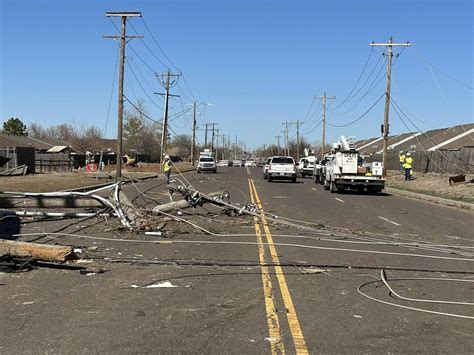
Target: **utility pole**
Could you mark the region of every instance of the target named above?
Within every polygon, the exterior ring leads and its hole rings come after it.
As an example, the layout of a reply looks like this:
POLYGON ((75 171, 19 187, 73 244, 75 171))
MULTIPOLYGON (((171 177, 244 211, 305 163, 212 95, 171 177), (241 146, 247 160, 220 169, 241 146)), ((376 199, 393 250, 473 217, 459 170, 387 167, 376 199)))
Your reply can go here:
POLYGON ((282 137, 281 135, 278 135, 274 137, 277 138, 277 154, 279 157, 280 153, 280 138, 282 137))
POLYGON ((205 123, 205 139, 204 148, 207 148, 207 144, 208 130, 208 123, 205 123))
POLYGON ((234 160, 238 159, 237 158, 237 134, 235 137, 235 147, 234 156, 234 160))
POLYGON ((209 123, 212 124, 212 133, 211 148, 212 153, 214 150, 214 145, 215 129, 215 125, 218 125, 218 123, 209 123))
POLYGON ((160 93, 154 93, 157 94, 164 95, 165 97, 164 114, 162 132, 161 143, 160 166, 162 166, 163 156, 166 152, 166 147, 168 131, 167 127, 168 125, 168 117, 169 97, 179 97, 179 95, 171 95, 169 92, 171 87, 177 84, 177 79, 173 79, 178 77, 182 74, 172 74, 168 68, 167 74, 156 74, 157 78, 166 91, 164 94, 160 93))
POLYGON ((296 121, 297 133, 297 158, 299 161, 300 155, 300 141, 299 128, 300 124, 302 124, 305 122, 301 122, 298 120, 296 121))
POLYGON ((219 143, 219 130, 217 127, 216 132, 216 157, 218 157, 219 143))
POLYGON ((337 99, 336 98, 335 96, 329 97, 326 96, 325 92, 323 96, 314 96, 315 99, 322 99, 323 116, 322 121, 322 139, 321 158, 325 157, 324 156, 325 144, 326 144, 325 140, 326 120, 326 104, 327 100, 337 99))
POLYGON ((115 182, 122 176, 121 170, 122 166, 123 146, 123 136, 122 132, 123 126, 123 114, 124 98, 123 94, 124 76, 125 50, 126 42, 127 38, 143 38, 143 36, 126 36, 126 22, 129 17, 140 17, 142 16, 141 12, 106 12, 105 17, 121 17, 121 36, 103 36, 103 38, 114 39, 120 39, 120 68, 118 86, 119 84, 118 93, 118 119, 117 142, 117 154, 115 182))
POLYGON ((221 159, 224 160, 225 158, 226 139, 225 133, 221 135, 222 139, 222 146, 221 159))
POLYGON ((196 105, 197 107, 196 101, 194 101, 193 106, 193 131, 192 136, 191 155, 191 161, 193 167, 195 164, 195 147, 196 129, 196 105))
POLYGON ((388 146, 389 124, 390 93, 391 91, 391 72, 392 68, 393 46, 401 46, 406 47, 412 45, 408 42, 404 43, 393 43, 393 39, 394 38, 390 37, 388 43, 377 43, 373 42, 368 45, 373 46, 383 46, 388 47, 387 73, 386 93, 386 97, 384 114, 383 135, 383 176, 386 177, 387 166, 388 146))
POLYGON ((289 138, 289 131, 288 126, 293 124, 292 122, 288 122, 286 121, 282 123, 285 127, 285 129, 283 132, 285 135, 285 153, 288 157, 290 155, 289 138))

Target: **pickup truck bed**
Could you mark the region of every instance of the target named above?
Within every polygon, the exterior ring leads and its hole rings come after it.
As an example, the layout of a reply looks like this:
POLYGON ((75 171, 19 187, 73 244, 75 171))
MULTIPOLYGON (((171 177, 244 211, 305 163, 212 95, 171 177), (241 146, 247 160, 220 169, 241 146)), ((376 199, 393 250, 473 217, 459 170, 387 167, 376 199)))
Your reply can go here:
POLYGON ((268 182, 278 179, 287 180, 291 180, 292 182, 296 182, 296 170, 293 158, 289 157, 273 157, 269 165, 268 174, 268 182))

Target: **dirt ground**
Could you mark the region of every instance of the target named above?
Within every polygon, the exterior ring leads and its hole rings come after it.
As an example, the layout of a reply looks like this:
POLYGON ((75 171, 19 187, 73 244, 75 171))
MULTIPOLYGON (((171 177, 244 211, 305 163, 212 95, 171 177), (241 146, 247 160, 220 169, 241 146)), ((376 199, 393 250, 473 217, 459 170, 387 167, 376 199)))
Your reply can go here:
MULTIPOLYGON (((78 171, 67 173, 33 174, 24 176, 0 176, 0 192, 47 192, 68 190, 78 188, 110 183, 114 181, 115 173, 115 166, 108 165, 103 173, 78 171)), ((124 167, 122 171, 123 179, 134 178, 132 179, 151 177, 161 174, 159 168, 159 164, 146 164, 139 167, 124 167)), ((183 172, 195 169, 188 163, 179 163, 174 167, 183 172)))
POLYGON ((413 180, 405 181, 401 172, 395 171, 389 171, 386 181, 386 186, 413 192, 421 193, 443 198, 466 202, 474 203, 474 183, 468 182, 474 179, 474 175, 466 175, 466 183, 459 183, 452 186, 449 183, 449 176, 445 175, 428 173, 429 174, 414 173, 413 180))

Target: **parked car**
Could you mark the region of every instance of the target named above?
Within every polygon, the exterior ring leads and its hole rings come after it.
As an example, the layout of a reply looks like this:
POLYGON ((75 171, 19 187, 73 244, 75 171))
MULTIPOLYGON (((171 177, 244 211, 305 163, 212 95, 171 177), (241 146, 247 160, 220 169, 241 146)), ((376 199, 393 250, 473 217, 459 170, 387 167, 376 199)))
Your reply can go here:
POLYGON ((266 179, 268 178, 268 170, 270 162, 272 158, 273 157, 268 157, 270 158, 267 158, 263 166, 263 178, 266 179))
POLYGON ((232 162, 232 166, 235 167, 242 167, 243 165, 242 166, 242 161, 240 160, 233 160, 232 162))
POLYGON ((296 165, 292 157, 284 156, 276 156, 271 158, 269 165, 268 172, 268 183, 276 179, 287 180, 291 180, 294 184, 297 180, 296 169, 296 165))
POLYGON ((217 171, 217 166, 215 162, 213 157, 207 156, 201 156, 199 159, 197 169, 197 173, 205 172, 206 171, 216 173, 217 171))
POLYGON ((245 167, 255 167, 256 165, 256 163, 255 162, 251 160, 247 160, 244 164, 245 167))
POLYGON ((218 166, 226 167, 229 166, 229 160, 221 160, 217 163, 217 167, 218 166))

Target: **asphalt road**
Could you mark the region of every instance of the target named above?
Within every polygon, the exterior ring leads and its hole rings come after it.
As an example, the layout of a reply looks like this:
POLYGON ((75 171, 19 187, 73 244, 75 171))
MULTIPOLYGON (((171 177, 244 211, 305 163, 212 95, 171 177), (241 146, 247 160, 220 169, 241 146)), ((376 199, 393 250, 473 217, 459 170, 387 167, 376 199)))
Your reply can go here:
MULTIPOLYGON (((372 195, 351 193, 333 194, 306 178, 296 183, 263 181, 260 168, 224 168, 217 174, 185 174, 186 178, 198 189, 206 193, 225 189, 231 193, 231 203, 240 206, 254 202, 267 216, 226 216, 221 209, 206 206, 182 215, 183 221, 166 225, 168 237, 151 237, 124 230, 113 220, 84 220, 26 221, 22 225, 0 224, 2 234, 50 232, 46 235, 22 236, 24 240, 72 245, 82 249, 85 260, 72 266, 84 269, 44 267, 19 273, 0 273, 0 353, 270 353, 473 353, 474 305, 474 291, 474 225, 472 213, 387 194, 372 195), (394 297, 380 279, 384 269, 389 286, 402 297, 437 302, 422 302, 394 297), (197 230, 184 221, 191 222, 213 234, 197 230), (53 232, 74 234, 56 236, 53 232)), ((126 186, 127 195, 135 197, 134 203, 147 209, 155 204, 170 199, 160 179, 126 186)))

